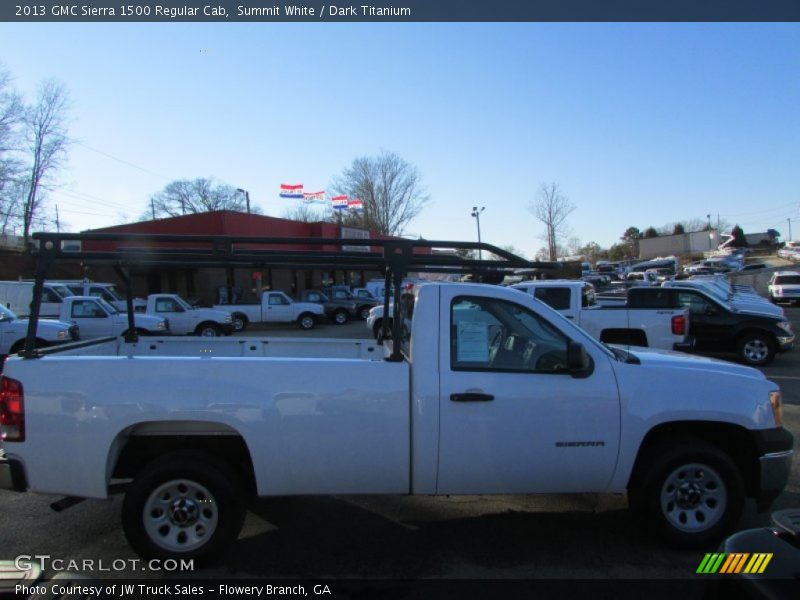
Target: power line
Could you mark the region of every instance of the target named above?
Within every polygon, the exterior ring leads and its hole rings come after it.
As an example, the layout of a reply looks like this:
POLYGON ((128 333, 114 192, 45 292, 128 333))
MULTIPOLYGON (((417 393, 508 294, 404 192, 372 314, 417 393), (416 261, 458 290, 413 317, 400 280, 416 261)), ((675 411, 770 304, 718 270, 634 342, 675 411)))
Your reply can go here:
POLYGON ((170 181, 171 178, 159 173, 153 171, 112 155, 108 153, 104 152, 80 142, 76 142, 77 145, 96 153, 141 171, 170 181))

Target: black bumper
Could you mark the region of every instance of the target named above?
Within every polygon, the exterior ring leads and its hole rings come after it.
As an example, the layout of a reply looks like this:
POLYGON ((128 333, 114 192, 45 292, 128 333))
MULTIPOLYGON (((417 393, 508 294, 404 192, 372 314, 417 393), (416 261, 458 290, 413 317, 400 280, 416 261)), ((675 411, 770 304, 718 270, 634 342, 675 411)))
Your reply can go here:
POLYGON ((26 491, 28 487, 26 476, 22 463, 15 459, 6 457, 0 449, 0 489, 12 490, 20 492, 26 491))
POLYGON ((794 439, 791 433, 783 428, 753 431, 759 458, 759 471, 758 488, 756 492, 756 500, 759 511, 765 511, 786 486, 791 472, 791 465, 794 452, 793 447, 794 439))

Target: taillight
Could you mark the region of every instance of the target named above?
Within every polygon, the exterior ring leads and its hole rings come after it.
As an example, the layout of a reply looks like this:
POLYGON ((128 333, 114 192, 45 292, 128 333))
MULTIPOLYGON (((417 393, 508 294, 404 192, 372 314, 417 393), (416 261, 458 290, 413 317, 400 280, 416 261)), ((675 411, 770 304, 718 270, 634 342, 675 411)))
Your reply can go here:
POLYGON ((671 320, 672 334, 677 335, 686 335, 686 319, 684 315, 676 315, 678 316, 673 316, 671 320))
POLYGON ((7 377, 0 377, 0 440, 10 442, 25 442, 24 397, 22 384, 18 381, 7 377))

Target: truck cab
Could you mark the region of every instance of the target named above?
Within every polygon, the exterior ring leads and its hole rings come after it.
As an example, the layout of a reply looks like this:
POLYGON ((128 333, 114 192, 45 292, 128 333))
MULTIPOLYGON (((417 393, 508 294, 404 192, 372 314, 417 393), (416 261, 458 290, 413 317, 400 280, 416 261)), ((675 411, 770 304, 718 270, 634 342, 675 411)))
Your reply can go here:
POLYGON ((146 314, 168 319, 171 333, 175 335, 198 335, 206 337, 213 337, 221 335, 230 335, 234 331, 231 312, 207 308, 197 308, 192 306, 177 294, 150 294, 147 299, 146 314))
MULTIPOLYGON (((58 282, 64 285, 75 295, 98 297, 104 300, 119 311, 123 312, 127 311, 127 302, 123 295, 118 292, 114 284, 83 281, 71 281, 67 282, 58 282)), ((144 312, 146 309, 146 300, 139 298, 133 298, 133 306, 135 312, 144 312)))
MULTIPOLYGON (((119 311, 102 298, 89 296, 72 296, 63 301, 61 311, 60 320, 67 323, 72 323, 79 326, 83 338, 91 338, 123 335, 129 331, 128 315, 119 311)), ((170 331, 168 321, 163 318, 145 314, 135 313, 134 318, 136 332, 143 335, 168 335, 170 331)))

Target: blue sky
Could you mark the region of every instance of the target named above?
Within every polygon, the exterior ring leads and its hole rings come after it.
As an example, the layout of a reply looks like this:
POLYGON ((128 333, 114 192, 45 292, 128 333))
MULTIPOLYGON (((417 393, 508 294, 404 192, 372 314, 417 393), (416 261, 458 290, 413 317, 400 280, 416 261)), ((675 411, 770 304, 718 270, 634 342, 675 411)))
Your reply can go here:
POLYGON ((280 217, 292 201, 278 199, 279 183, 303 183, 308 191, 322 189, 356 157, 391 149, 419 168, 432 202, 406 230, 431 239, 476 239, 472 205, 486 206, 480 222, 484 242, 514 246, 531 257, 541 245, 542 227, 526 209, 542 182, 557 182, 577 208, 567 221, 573 236, 605 246, 615 242, 629 225, 643 228, 711 215, 754 232, 773 227, 787 235, 787 218, 792 218, 795 239, 800 233, 800 32, 798 24, 283 24, 253 23, 57 24, 0 23, 0 59, 15 79, 14 86, 31 98, 40 80, 54 77, 68 86, 72 102, 70 132, 77 140, 52 201, 72 230, 99 227, 138 217, 147 208, 149 196, 173 179, 209 176, 250 191, 252 202, 268 214, 280 217))

